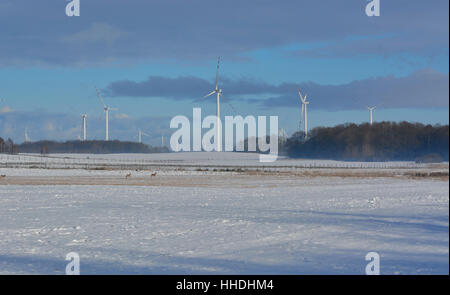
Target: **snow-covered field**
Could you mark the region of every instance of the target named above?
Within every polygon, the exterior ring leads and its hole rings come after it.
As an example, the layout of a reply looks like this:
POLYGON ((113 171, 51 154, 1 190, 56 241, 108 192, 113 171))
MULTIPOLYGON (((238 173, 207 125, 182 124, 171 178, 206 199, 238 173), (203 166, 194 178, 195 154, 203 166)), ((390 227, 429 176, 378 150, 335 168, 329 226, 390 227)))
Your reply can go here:
POLYGON ((0 167, 21 168, 33 167, 50 168, 90 168, 110 166, 120 167, 125 165, 140 166, 145 166, 186 167, 184 168, 204 166, 213 167, 248 167, 246 168, 270 167, 282 169, 303 168, 365 168, 369 169, 390 168, 411 168, 426 167, 426 164, 417 164, 413 162, 400 161, 384 162, 350 162, 326 160, 291 159, 286 157, 280 156, 277 161, 270 163, 263 163, 259 162, 259 154, 255 153, 238 153, 228 152, 216 153, 212 152, 208 153, 204 152, 188 153, 181 152, 176 153, 136 154, 52 154, 43 156, 38 154, 28 154, 12 155, 0 154, 0 167))
MULTIPOLYGON (((79 252, 82 274, 364 274, 366 264, 365 255, 373 250, 381 256, 381 274, 449 274, 449 178, 371 177, 331 177, 276 173, 257 174, 169 169, 158 172, 149 185, 124 185, 123 170, 69 170, 0 168, 0 174, 7 175, 0 182, 0 274, 64 274, 66 265, 65 257, 68 252, 79 252), (24 181, 63 179, 69 184, 57 185, 18 185, 13 182, 18 179, 24 181), (116 185, 72 185, 69 180, 106 179, 116 185)), ((207 164, 221 165, 232 162, 249 163, 251 158, 199 160, 207 164)), ((148 171, 133 172, 133 178, 148 177, 148 171)), ((195 163, 194 158, 180 160, 195 163)), ((397 170, 404 166, 392 164, 397 170)))

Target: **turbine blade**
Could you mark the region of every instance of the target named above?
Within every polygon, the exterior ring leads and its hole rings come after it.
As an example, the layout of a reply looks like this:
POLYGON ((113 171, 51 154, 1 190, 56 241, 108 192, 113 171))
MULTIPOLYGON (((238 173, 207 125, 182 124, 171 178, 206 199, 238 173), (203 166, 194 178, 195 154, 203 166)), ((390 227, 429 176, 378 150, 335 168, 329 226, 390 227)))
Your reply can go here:
POLYGON ((302 102, 304 103, 306 98, 303 98, 303 97, 299 88, 297 88, 298 92, 298 94, 302 102))
POLYGON ((104 102, 98 89, 96 88, 95 87, 97 94, 97 95, 102 104, 103 104, 104 108, 107 108, 106 104, 104 102))
POLYGON ((230 107, 232 110, 232 111, 236 113, 236 111, 233 106, 229 101, 229 100, 224 97, 222 93, 220 93, 220 95, 230 107))
POLYGON ((216 90, 212 91, 212 92, 208 94, 203 97, 204 98, 208 97, 216 93, 216 90))
POLYGON ((220 57, 218 57, 218 60, 216 74, 216 88, 214 89, 218 90, 218 86, 219 72, 220 61, 220 57))

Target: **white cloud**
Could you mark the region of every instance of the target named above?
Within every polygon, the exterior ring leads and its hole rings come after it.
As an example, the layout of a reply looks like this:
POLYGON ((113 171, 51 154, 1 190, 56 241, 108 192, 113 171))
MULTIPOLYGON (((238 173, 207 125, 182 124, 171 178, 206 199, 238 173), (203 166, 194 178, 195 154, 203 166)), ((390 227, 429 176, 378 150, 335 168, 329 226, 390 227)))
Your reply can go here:
POLYGON ((51 132, 56 130, 55 125, 49 122, 45 125, 45 130, 50 131, 51 131, 51 132))
POLYGON ((102 42, 111 43, 116 41, 127 34, 127 33, 116 28, 108 24, 104 23, 94 23, 87 29, 63 38, 62 37, 63 42, 72 43, 89 43, 102 42))
POLYGON ((115 113, 114 118, 119 119, 127 119, 131 117, 127 114, 121 113, 117 114, 116 115, 115 113))
POLYGON ((0 114, 3 114, 13 112, 14 110, 10 108, 11 107, 4 105, 6 106, 3 106, 0 110, 0 114))

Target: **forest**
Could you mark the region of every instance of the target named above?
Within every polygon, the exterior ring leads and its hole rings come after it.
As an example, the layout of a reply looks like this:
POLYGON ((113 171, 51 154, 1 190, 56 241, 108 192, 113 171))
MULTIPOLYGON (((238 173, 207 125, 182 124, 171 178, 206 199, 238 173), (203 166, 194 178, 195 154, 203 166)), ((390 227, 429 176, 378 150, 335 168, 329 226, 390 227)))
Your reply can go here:
POLYGON ((344 124, 333 127, 318 127, 311 130, 306 141, 303 132, 298 132, 286 140, 281 149, 287 156, 298 158, 313 158, 358 161, 386 161, 390 160, 411 161, 431 161, 436 162, 449 160, 449 125, 425 125, 420 123, 398 122, 381 122, 371 125, 367 123, 361 124, 344 124))

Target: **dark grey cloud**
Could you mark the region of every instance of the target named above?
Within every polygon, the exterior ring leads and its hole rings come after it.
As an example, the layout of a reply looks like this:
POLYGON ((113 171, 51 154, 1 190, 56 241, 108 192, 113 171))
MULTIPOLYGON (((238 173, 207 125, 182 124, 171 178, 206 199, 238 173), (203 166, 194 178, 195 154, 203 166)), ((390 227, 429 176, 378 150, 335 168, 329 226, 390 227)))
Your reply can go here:
MULTIPOLYGON (((386 108, 430 108, 443 107, 448 108, 449 104, 448 100, 449 90, 448 75, 437 72, 431 69, 426 69, 415 73, 406 77, 397 77, 391 76, 379 77, 356 81, 347 84, 337 85, 322 85, 314 83, 303 83, 299 85, 305 92, 309 94, 311 105, 318 109, 331 110, 347 110, 356 109, 368 106, 381 105, 386 108)), ((284 92, 280 96, 265 100, 262 104, 266 107, 286 106, 286 107, 298 105, 298 102, 284 92)), ((294 85, 286 84, 282 86, 284 89, 294 87, 294 85)))
POLYGON ((401 38, 395 35, 379 36, 373 36, 370 38, 364 38, 352 40, 340 40, 324 46, 312 49, 297 50, 290 53, 290 56, 320 58, 345 58, 361 56, 374 56, 389 57, 395 54, 409 52, 426 56, 430 60, 439 55, 448 55, 448 38, 440 38, 435 34, 418 37, 404 34, 401 38))
MULTIPOLYGON (((392 76, 378 77, 355 81, 340 85, 323 85, 311 82, 296 83, 284 83, 276 85, 252 79, 242 78, 237 80, 222 78, 220 85, 227 97, 237 103, 241 101, 258 104, 263 107, 288 107, 297 106, 299 102, 296 92, 298 86, 309 95, 312 104, 316 109, 335 110, 355 109, 371 105, 383 104, 384 107, 395 108, 448 107, 449 85, 448 76, 432 69, 424 69, 406 77, 396 77, 392 76)), ((106 95, 116 97, 161 97, 175 100, 198 99, 214 88, 214 84, 201 78, 191 77, 168 78, 151 76, 148 80, 140 82, 128 81, 119 81, 111 83, 104 91, 106 95)))
POLYGON ((411 52, 429 56, 448 47, 448 0, 425 1, 421 0, 410 0, 382 1, 381 16, 369 18, 364 14, 365 0, 351 0, 341 1, 331 0, 313 1, 287 0, 283 1, 263 0, 189 0, 142 1, 138 0, 81 0, 81 17, 67 17, 64 12, 67 1, 43 0, 36 1, 22 0, 2 0, 0 7, 0 65, 31 65, 49 64, 58 65, 89 64, 116 61, 134 61, 145 58, 194 59, 210 58, 220 55, 239 60, 238 54, 249 50, 295 43, 328 42, 332 45, 319 54, 341 55, 349 52, 383 54, 395 52, 411 52), (335 45, 350 36, 394 36, 387 40, 375 39, 369 42, 356 42, 335 45))
POLYGON ((112 83, 104 90, 105 96, 117 97, 117 96, 140 97, 160 97, 169 98, 177 100, 190 99, 197 97, 201 94, 201 89, 208 90, 213 88, 212 84, 205 80, 200 78, 190 76, 175 78, 170 78, 155 76, 151 76, 145 81, 141 82, 129 81, 131 80, 117 81, 112 83))

